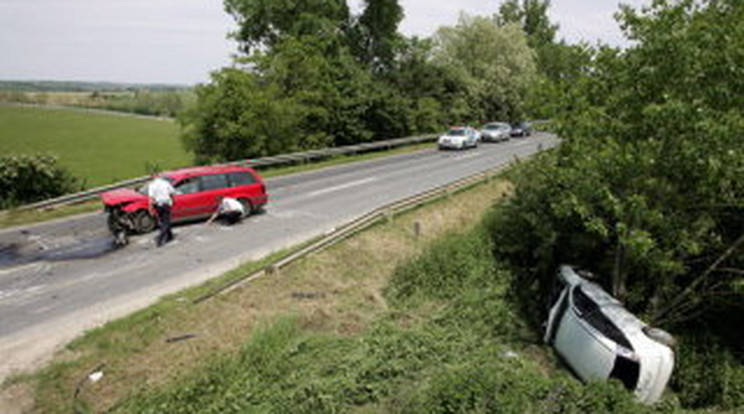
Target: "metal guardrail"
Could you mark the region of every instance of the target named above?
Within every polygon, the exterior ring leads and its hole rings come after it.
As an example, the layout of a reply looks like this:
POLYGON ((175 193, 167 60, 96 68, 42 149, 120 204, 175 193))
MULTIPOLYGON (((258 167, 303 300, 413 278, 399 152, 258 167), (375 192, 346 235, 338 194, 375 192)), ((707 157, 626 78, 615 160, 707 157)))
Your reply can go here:
POLYGON ((262 276, 278 273, 281 269, 302 258, 314 252, 322 250, 335 244, 365 229, 382 220, 390 220, 396 215, 418 207, 442 197, 448 196, 456 192, 490 180, 503 170, 507 168, 509 164, 504 165, 475 174, 452 183, 437 187, 376 209, 353 220, 325 235, 316 241, 278 260, 269 266, 231 281, 193 300, 193 303, 199 303, 217 295, 234 289, 262 276))
MULTIPOLYGON (((314 150, 253 159, 246 159, 215 165, 238 165, 256 168, 262 168, 279 165, 301 163, 338 156, 388 149, 425 142, 434 141, 438 135, 425 135, 359 144, 318 150, 314 150)), ((113 184, 99 187, 38 202, 18 207, 17 210, 28 210, 52 208, 79 203, 94 199, 104 192, 122 188, 128 188, 143 184, 152 178, 148 176, 142 176, 113 184)))

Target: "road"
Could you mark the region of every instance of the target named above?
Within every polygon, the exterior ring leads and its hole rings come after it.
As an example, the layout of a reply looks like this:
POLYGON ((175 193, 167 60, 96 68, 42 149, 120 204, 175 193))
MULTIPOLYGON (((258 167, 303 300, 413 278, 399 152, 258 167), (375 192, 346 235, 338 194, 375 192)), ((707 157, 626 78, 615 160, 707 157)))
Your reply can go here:
POLYGON ((0 380, 13 372, 32 368, 48 360, 54 350, 86 330, 154 303, 159 297, 208 280, 246 261, 259 259, 271 253, 323 234, 367 212, 401 199, 507 163, 518 157, 524 158, 543 148, 557 145, 557 138, 538 132, 531 137, 495 144, 482 144, 476 149, 459 152, 441 152, 434 149, 393 156, 288 176, 269 179, 267 185, 271 198, 265 213, 251 217, 236 226, 205 225, 199 222, 175 227, 176 241, 161 248, 154 247, 153 234, 134 237, 126 248, 115 249, 105 226, 105 216, 101 213, 93 213, 43 224, 0 231, 0 380))

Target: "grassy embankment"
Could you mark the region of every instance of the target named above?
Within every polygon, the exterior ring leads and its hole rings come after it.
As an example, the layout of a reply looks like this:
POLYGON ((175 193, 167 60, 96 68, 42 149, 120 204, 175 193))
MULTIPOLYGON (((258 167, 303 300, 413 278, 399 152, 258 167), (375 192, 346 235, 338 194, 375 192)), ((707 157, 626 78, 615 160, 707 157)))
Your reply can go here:
POLYGON ((203 287, 170 296, 155 306, 91 332, 67 346, 52 365, 34 375, 14 378, 7 393, 34 395, 35 411, 55 413, 77 410, 95 412, 428 412, 643 412, 617 384, 581 385, 562 369, 556 369, 556 361, 511 301, 509 271, 494 261, 485 214, 510 188, 504 181, 495 181, 466 190, 451 198, 438 201, 359 234, 323 252, 313 254, 272 277, 266 277, 197 305, 191 300, 205 292, 203 287), (100 366, 104 377, 94 384, 84 378, 100 366), (414 223, 419 223, 422 235, 413 234, 414 223))
POLYGON ((0 152, 6 155, 13 154, 51 153, 59 158, 60 164, 86 183, 86 187, 93 187, 147 174, 150 168, 171 168, 189 165, 192 158, 183 150, 178 137, 179 128, 174 122, 71 110, 6 106, 2 105, 0 109, 0 152))

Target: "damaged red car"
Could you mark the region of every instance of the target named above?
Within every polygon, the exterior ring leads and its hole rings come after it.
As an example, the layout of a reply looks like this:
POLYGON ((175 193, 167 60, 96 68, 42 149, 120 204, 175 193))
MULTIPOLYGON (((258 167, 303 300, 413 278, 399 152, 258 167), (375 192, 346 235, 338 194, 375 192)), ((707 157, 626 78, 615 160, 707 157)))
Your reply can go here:
MULTIPOLYGON (((239 166, 207 166, 182 169, 161 173, 159 177, 166 179, 174 186, 176 192, 172 209, 172 222, 180 222, 205 218, 214 213, 223 197, 231 197, 242 203, 247 216, 263 208, 269 202, 266 187, 261 177, 251 168, 239 166)), ((150 232, 157 227, 157 218, 147 195, 147 183, 138 190, 128 189, 119 189, 103 193, 101 197, 108 219, 109 229, 115 234, 124 231, 131 234, 150 232)))

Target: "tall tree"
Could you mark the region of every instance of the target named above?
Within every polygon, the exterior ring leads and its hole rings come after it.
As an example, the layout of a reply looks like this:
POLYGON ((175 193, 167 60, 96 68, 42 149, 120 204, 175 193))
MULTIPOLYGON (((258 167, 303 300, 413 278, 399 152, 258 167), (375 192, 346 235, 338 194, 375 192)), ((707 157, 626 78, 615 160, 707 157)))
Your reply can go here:
POLYGON ((552 23, 547 15, 547 11, 550 6, 550 0, 521 0, 507 0, 500 5, 499 12, 495 17, 498 24, 502 25, 513 23, 520 25, 529 38, 530 47, 537 48, 554 42, 556 33, 558 29, 558 25, 552 23))
POLYGON ((362 61, 378 72, 390 69, 393 63, 397 48, 403 39, 398 33, 398 26, 405 15, 397 0, 365 0, 365 8, 357 23, 355 30, 356 36, 352 39, 354 47, 362 61))
POLYGON ((255 49, 263 47, 270 48, 285 36, 325 36, 348 29, 350 16, 346 0, 224 0, 225 9, 236 21, 239 27, 232 35, 239 43, 242 51, 249 54, 255 49))
POLYGON ((526 37, 518 26, 511 24, 500 27, 491 19, 483 17, 472 17, 462 14, 456 26, 440 28, 435 37, 435 62, 454 71, 466 85, 467 97, 472 121, 483 121, 491 119, 515 119, 519 117, 527 88, 534 78, 535 72, 533 53, 528 46, 526 37))

